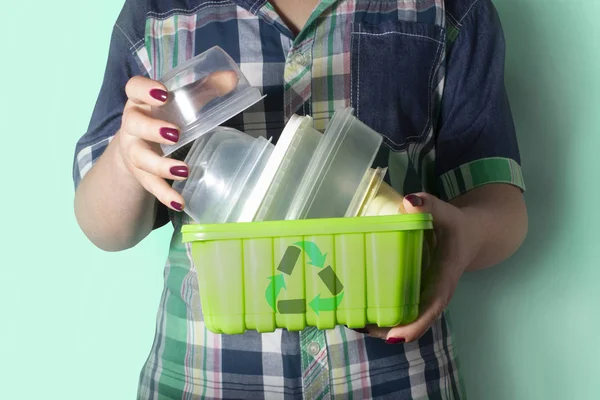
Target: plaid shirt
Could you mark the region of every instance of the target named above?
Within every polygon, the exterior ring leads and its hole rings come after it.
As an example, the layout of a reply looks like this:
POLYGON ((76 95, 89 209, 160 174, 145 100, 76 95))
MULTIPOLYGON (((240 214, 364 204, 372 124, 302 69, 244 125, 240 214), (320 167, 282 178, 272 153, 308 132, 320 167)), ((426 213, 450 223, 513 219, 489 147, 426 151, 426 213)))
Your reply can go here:
MULTIPOLYGON (((124 85, 133 74, 158 79, 176 65, 217 44, 232 56, 252 84, 268 95, 265 100, 225 124, 254 135, 277 138, 292 113, 313 115, 317 129, 323 130, 335 109, 352 105, 358 118, 386 137, 375 164, 390 167, 386 180, 401 192, 427 191, 448 200, 475 187, 492 182, 504 182, 524 189, 516 136, 504 87, 504 40, 498 17, 490 0, 322 0, 302 31, 295 37, 266 0, 127 0, 114 28, 104 82, 87 133, 78 141, 74 163, 75 186, 104 151, 119 125, 125 100, 124 85)), ((140 376, 138 399, 298 399, 354 398, 359 399, 456 399, 465 398, 446 314, 417 342, 393 346, 343 327, 324 331, 310 328, 300 332, 277 331, 269 334, 215 335, 205 328, 199 299, 196 269, 188 246, 181 243, 180 227, 189 221, 185 216, 161 210, 157 228, 170 219, 175 229, 165 270, 165 284, 158 312, 155 340, 140 376)))

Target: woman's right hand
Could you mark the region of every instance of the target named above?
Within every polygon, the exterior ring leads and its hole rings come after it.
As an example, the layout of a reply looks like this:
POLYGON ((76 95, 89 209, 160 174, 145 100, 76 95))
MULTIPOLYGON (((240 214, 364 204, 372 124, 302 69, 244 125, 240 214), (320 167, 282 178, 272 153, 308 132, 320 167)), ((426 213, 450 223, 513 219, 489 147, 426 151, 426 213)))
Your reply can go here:
POLYGON ((173 180, 185 180, 189 174, 188 166, 184 162, 162 156, 160 144, 173 144, 179 140, 179 131, 178 127, 170 123, 152 118, 150 112, 152 106, 160 106, 166 102, 168 93, 163 84, 145 77, 137 76, 130 79, 125 88, 128 100, 124 108, 118 142, 120 154, 125 166, 130 173, 144 188, 161 202, 173 210, 182 211, 184 207, 184 198, 167 183, 166 179, 173 180))

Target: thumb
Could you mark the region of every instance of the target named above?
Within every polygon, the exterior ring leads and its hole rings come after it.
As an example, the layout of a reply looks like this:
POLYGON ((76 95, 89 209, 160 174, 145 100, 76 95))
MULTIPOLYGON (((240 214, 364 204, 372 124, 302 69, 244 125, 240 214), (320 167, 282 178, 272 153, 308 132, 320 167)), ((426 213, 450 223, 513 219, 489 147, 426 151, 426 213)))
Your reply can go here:
POLYGON ((407 214, 426 213, 431 214, 435 223, 442 226, 451 223, 458 209, 452 205, 430 194, 423 192, 406 195, 403 200, 403 206, 407 214))

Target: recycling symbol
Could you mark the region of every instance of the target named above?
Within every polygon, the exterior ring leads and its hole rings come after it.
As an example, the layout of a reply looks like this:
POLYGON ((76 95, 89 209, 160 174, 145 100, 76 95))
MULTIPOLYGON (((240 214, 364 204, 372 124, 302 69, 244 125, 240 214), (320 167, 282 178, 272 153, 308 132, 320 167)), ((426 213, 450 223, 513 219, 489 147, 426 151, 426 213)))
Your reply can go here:
POLYGON ((308 241, 304 241, 295 243, 287 248, 277 268, 278 273, 273 276, 268 278, 270 282, 267 287, 265 294, 267 302, 273 310, 282 314, 300 314, 305 313, 307 309, 307 302, 305 298, 291 299, 283 299, 277 300, 281 292, 287 290, 286 281, 286 277, 291 277, 295 269, 298 260, 304 251, 307 256, 310 260, 308 264, 314 267, 318 272, 319 277, 329 292, 322 298, 320 293, 308 303, 308 305, 317 315, 323 311, 334 311, 339 307, 344 295, 343 290, 343 286, 330 265, 326 265, 327 254, 323 254, 319 248, 315 243, 308 241))

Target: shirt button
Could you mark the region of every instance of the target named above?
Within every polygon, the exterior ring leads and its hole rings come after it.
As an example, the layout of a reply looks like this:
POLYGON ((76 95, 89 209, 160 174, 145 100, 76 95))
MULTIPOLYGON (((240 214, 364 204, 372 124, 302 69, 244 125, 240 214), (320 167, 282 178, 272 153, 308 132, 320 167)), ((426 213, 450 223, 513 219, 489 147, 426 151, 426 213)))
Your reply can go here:
POLYGON ((304 55, 300 53, 297 53, 293 56, 293 60, 296 64, 304 66, 307 64, 307 57, 304 55))
POLYGON ((314 342, 313 342, 308 345, 308 350, 309 354, 313 356, 317 356, 320 350, 320 347, 318 343, 314 342))

